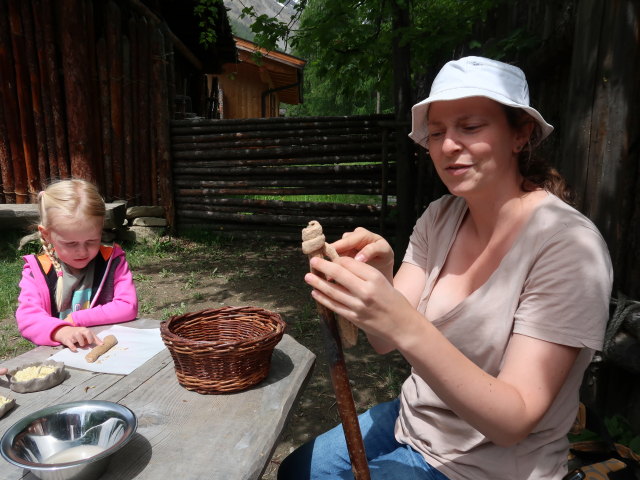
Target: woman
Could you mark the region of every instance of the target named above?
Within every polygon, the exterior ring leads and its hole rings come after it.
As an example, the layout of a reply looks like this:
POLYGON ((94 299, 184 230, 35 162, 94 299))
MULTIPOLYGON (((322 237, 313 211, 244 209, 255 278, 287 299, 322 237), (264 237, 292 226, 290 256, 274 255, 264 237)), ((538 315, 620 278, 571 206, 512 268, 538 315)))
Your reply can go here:
MULTIPOLYGON (((393 251, 384 238, 359 228, 332 244, 343 257, 334 262, 314 258, 313 267, 334 281, 330 283, 310 273, 304 279, 313 288, 312 297, 362 329, 377 352, 384 353, 397 349, 413 367, 398 399, 375 407, 359 417, 372 479, 560 480, 567 471, 567 433, 577 413, 579 385, 594 352, 602 347, 612 281, 610 258, 604 240, 590 221, 566 203, 568 190, 558 173, 533 158, 531 149, 554 130, 530 104, 524 72, 514 66, 481 57, 469 57, 446 63, 434 81, 429 97, 413 107, 411 139, 428 149, 436 170, 451 193, 430 204, 415 226, 402 266, 392 279, 393 251)), ((297 450, 281 464, 279 479, 353 478, 341 427, 337 427, 297 450)))

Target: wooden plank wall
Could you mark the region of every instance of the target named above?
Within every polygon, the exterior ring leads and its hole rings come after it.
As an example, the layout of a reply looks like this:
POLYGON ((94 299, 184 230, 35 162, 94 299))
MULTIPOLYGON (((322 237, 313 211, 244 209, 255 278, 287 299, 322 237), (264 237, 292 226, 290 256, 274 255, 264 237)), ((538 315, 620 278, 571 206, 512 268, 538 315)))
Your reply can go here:
POLYGON ((173 43, 169 40, 167 27, 155 17, 146 15, 145 7, 135 0, 96 2, 89 0, 0 0, 0 203, 34 203, 37 192, 53 179, 73 177, 85 178, 98 184, 107 201, 123 199, 133 204, 164 205, 171 216, 172 207, 169 135, 170 101, 173 96, 173 43))
POLYGON ((584 0, 579 4, 567 92, 562 92, 563 117, 560 126, 562 144, 557 162, 572 182, 577 192, 578 207, 595 222, 607 240, 613 261, 615 274, 614 294, 619 290, 628 296, 640 300, 640 118, 637 113, 640 109, 640 2, 628 0, 605 2, 595 0, 584 0))
MULTIPOLYGON (((487 21, 487 30, 478 34, 490 44, 493 37, 522 31, 542 40, 538 50, 520 58, 512 51, 505 60, 520 65, 528 77, 532 103, 556 129, 542 145, 541 154, 549 158, 575 189, 578 208, 594 221, 607 241, 614 265, 615 279, 614 293, 621 290, 627 296, 640 300, 640 117, 637 113, 640 109, 640 2, 636 0, 564 0, 556 2, 545 0, 516 0, 502 3, 487 21)), ((471 54, 464 47, 456 55, 471 54)))
POLYGON ((358 117, 286 118, 231 120, 178 120, 172 122, 172 140, 174 191, 176 198, 176 216, 178 230, 193 227, 206 228, 240 237, 261 235, 299 241, 301 229, 312 219, 320 220, 328 235, 338 235, 357 226, 364 226, 378 232, 389 232, 394 206, 387 200, 395 195, 394 121, 390 114, 358 117), (382 199, 378 204, 344 204, 329 202, 286 201, 288 195, 332 195, 336 194, 377 195, 382 199), (251 199, 246 196, 284 196, 285 200, 251 199))
MULTIPOLYGON (((640 109, 640 2, 631 0, 602 1, 596 0, 583 0, 579 3, 567 88, 556 99, 562 106, 564 114, 558 126, 562 141, 556 162, 572 182, 577 192, 578 207, 596 223, 608 244, 612 259, 615 279, 613 296, 618 299, 624 296, 640 302, 640 117, 637 113, 640 109)), ((620 330, 626 346, 614 355, 607 355, 592 364, 583 384, 582 400, 604 418, 620 414, 630 421, 636 435, 640 432, 640 377, 637 370, 640 341, 637 330, 640 319, 636 311, 633 322, 630 314, 620 330)))

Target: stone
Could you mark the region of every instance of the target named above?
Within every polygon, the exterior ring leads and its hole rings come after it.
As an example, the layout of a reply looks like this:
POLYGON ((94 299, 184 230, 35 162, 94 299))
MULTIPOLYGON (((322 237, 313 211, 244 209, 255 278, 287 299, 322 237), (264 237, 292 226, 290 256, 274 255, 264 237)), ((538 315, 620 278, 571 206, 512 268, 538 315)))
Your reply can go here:
POLYGON ((129 219, 140 217, 165 217, 165 212, 163 206, 132 206, 127 209, 126 213, 126 217, 129 219))
POLYGON ((122 201, 110 203, 106 203, 106 214, 104 226, 104 229, 110 230, 119 228, 123 226, 126 215, 126 202, 122 201))
POLYGON ((133 219, 132 224, 133 226, 154 227, 166 227, 167 223, 166 219, 157 217, 148 217, 138 217, 133 219))
POLYGON ((133 226, 128 229, 118 232, 118 240, 140 243, 152 242, 163 236, 165 229, 162 227, 147 227, 133 226))
POLYGON ((117 237, 116 238, 118 242, 124 242, 135 243, 136 241, 136 233, 133 231, 127 228, 128 229, 123 229, 118 231, 117 233, 117 237))
POLYGON ((38 231, 33 233, 25 236, 21 238, 19 242, 18 249, 20 251, 24 249, 29 243, 35 242, 39 244, 40 244, 40 237, 38 231))

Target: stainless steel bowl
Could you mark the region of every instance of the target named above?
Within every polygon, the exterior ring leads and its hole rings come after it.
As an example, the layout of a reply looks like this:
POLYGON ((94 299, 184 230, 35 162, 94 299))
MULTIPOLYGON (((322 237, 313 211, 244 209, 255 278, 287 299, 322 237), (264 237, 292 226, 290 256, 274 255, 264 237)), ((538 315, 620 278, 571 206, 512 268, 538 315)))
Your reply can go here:
POLYGON ((98 478, 106 469, 110 456, 125 445, 133 436, 137 428, 137 420, 135 414, 128 408, 113 402, 90 400, 55 405, 38 411, 18 421, 7 430, 0 441, 0 453, 5 460, 18 467, 28 469, 41 480, 86 480, 98 478))

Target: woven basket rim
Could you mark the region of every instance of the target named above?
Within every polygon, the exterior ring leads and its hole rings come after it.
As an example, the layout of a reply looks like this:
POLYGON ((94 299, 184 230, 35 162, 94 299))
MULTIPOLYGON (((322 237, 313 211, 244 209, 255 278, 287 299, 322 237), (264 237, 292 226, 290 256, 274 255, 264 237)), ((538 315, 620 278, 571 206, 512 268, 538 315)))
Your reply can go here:
MULTIPOLYGON (((276 345, 283 337, 286 325, 280 314, 260 307, 222 307, 175 315, 161 323, 160 330, 162 339, 169 350, 174 362, 174 368, 180 385, 189 390, 204 394, 217 393, 227 393, 243 390, 258 383, 268 376, 272 355, 276 345), (195 340, 183 337, 169 330, 171 323, 185 319, 189 322, 194 322, 194 328, 207 328, 197 324, 201 315, 203 321, 212 320, 246 321, 251 321, 250 314, 257 322, 264 321, 269 331, 262 335, 236 340, 195 340)), ((249 326, 246 331, 252 334, 249 326)))
POLYGON ((160 326, 161 334, 169 340, 175 342, 191 344, 195 346, 206 347, 235 346, 257 342, 266 342, 282 334, 285 330, 286 324, 279 313, 259 307, 244 306, 244 307, 229 306, 219 308, 205 309, 198 311, 175 315, 162 322, 160 326), (269 314, 269 320, 276 325, 276 329, 268 332, 264 335, 236 340, 199 340, 193 339, 179 335, 170 330, 172 323, 180 320, 186 317, 193 316, 210 312, 239 312, 249 309, 264 312, 269 314))

